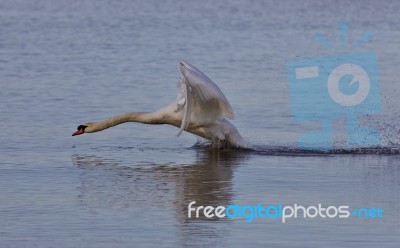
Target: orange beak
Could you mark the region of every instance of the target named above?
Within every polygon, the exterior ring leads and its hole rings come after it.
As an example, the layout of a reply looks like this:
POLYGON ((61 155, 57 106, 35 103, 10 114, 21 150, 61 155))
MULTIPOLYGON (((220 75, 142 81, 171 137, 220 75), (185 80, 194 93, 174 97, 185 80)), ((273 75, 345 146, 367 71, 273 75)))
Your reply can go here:
POLYGON ((79 135, 84 133, 84 130, 82 129, 80 130, 75 131, 72 135, 73 136, 79 135))

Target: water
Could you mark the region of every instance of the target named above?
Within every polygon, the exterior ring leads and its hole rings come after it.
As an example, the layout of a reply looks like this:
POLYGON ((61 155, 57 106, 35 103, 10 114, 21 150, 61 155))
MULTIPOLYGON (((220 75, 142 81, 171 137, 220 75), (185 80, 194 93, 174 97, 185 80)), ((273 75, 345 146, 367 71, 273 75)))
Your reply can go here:
POLYGON ((0 247, 181 247, 190 246, 259 247, 397 247, 400 240, 400 215, 398 209, 400 198, 398 94, 399 90, 399 5, 396 1, 308 2, 218 1, 72 1, 0 1, 0 117, 0 152, 0 247), (304 127, 294 124, 291 116, 285 63, 292 59, 328 55, 330 51, 314 41, 315 33, 323 34, 334 44, 339 44, 338 24, 342 19, 349 22, 349 43, 353 44, 367 31, 371 31, 375 37, 362 48, 377 53, 379 79, 381 84, 383 112, 366 120, 370 125, 378 128, 383 137, 383 147, 362 150, 340 150, 321 154, 293 149, 304 127), (77 126, 85 122, 101 120, 120 113, 135 111, 151 111, 174 100, 177 93, 177 61, 186 59, 202 70, 218 84, 232 104, 237 117, 233 122, 245 138, 256 147, 256 151, 240 151, 191 148, 197 138, 187 133, 176 139, 177 129, 173 127, 126 124, 93 135, 70 136, 77 126), (366 219, 290 219, 284 225, 277 219, 256 219, 249 223, 243 219, 188 219, 186 206, 192 201, 199 205, 261 204, 347 205, 353 208, 380 208, 384 210, 384 218, 366 219))

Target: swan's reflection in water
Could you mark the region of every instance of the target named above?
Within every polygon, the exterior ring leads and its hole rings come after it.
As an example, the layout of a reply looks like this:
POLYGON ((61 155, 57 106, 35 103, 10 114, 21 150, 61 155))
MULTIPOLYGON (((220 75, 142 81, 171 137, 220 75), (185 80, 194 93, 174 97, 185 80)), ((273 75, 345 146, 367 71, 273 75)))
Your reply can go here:
MULTIPOLYGON (((190 164, 171 164, 163 165, 126 162, 119 159, 109 158, 87 155, 73 155, 73 163, 82 170, 77 197, 79 204, 95 208, 116 208, 122 211, 133 210, 133 214, 137 214, 134 210, 141 212, 151 209, 164 212, 166 216, 160 216, 165 219, 171 218, 169 224, 180 230, 179 233, 183 233, 178 240, 185 244, 189 244, 201 236, 208 239, 204 244, 213 245, 213 237, 220 236, 229 231, 228 227, 224 225, 226 230, 221 230, 222 226, 216 227, 212 223, 208 224, 204 223, 221 219, 206 219, 202 216, 198 219, 189 219, 187 215, 187 206, 192 201, 196 201, 196 206, 203 205, 217 206, 221 205, 226 206, 230 204, 234 195, 232 183, 235 167, 250 155, 236 150, 219 150, 203 148, 194 150, 196 160, 190 164)), ((135 216, 142 221, 146 221, 144 216, 135 216)), ((148 218, 147 221, 154 221, 148 218)))

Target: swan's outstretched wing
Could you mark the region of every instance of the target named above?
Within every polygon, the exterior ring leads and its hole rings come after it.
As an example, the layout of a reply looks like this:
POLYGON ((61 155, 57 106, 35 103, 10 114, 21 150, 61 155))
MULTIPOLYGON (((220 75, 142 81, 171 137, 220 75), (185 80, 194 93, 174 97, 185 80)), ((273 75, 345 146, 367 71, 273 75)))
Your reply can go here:
POLYGON ((190 121, 202 123, 211 123, 218 119, 227 118, 234 119, 234 114, 231 106, 222 92, 216 84, 203 73, 195 67, 187 62, 181 61, 178 66, 178 68, 181 74, 181 80, 179 84, 180 91, 177 100, 178 109, 183 109, 183 117, 179 135, 186 129, 190 122, 190 121))

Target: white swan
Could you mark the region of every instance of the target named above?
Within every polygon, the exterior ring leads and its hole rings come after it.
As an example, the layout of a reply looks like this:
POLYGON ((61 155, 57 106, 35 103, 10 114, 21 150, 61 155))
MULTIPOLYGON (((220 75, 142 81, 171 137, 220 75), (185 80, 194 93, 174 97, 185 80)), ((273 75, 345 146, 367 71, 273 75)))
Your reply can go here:
POLYGON ((202 72, 192 65, 185 61, 179 61, 178 68, 181 74, 181 79, 178 85, 180 90, 176 101, 154 112, 134 112, 116 116, 101 122, 95 122, 87 123, 78 126, 77 131, 72 134, 72 136, 100 131, 126 122, 137 122, 147 124, 169 124, 180 128, 178 136, 184 131, 186 131, 211 141, 215 144, 220 145, 227 146, 245 147, 243 139, 234 125, 229 122, 226 118, 234 119, 234 114, 231 105, 217 85, 202 72))

